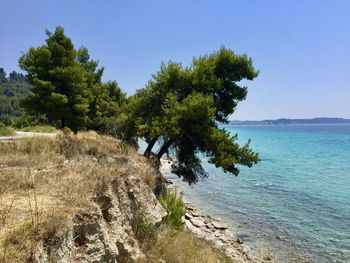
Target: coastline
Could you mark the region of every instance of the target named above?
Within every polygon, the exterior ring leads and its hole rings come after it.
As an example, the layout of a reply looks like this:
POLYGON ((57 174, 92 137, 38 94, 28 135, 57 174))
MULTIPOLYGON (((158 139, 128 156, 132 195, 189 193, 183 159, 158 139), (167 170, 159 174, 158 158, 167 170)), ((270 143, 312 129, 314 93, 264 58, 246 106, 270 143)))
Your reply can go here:
MULTIPOLYGON (((186 207, 186 212, 183 220, 187 229, 197 236, 209 242, 212 246, 221 251, 238 263, 246 263, 275 262, 271 255, 266 255, 261 259, 257 254, 259 253, 254 253, 253 249, 244 242, 221 218, 201 212, 198 208, 193 206, 189 201, 185 201, 186 207)), ((167 176, 170 172, 171 166, 171 161, 163 158, 161 161, 160 171, 163 176, 171 187, 175 188, 178 187, 172 183, 167 176)))

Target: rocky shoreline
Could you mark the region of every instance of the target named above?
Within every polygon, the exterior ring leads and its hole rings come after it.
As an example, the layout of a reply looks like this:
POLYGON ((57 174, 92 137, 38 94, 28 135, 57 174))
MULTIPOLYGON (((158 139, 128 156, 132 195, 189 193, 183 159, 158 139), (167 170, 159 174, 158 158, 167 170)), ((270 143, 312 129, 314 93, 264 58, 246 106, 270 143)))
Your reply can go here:
MULTIPOLYGON (((209 242, 214 247, 224 252, 228 256, 235 260, 238 263, 244 263, 248 262, 252 263, 267 262, 273 262, 273 260, 270 256, 260 259, 255 255, 250 247, 245 244, 243 240, 230 230, 227 224, 222 221, 222 219, 214 216, 202 213, 190 203, 186 203, 186 212, 183 218, 183 221, 188 229, 197 236, 209 242)), ((165 175, 169 173, 171 162, 167 160, 161 160, 161 172, 166 179, 167 183, 173 187, 173 183, 165 175)))

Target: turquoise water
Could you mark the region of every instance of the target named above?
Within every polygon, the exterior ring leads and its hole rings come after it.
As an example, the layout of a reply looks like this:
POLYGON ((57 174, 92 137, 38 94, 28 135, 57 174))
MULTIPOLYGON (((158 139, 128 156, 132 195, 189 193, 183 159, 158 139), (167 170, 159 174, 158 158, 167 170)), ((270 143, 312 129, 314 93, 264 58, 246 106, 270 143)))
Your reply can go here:
POLYGON ((225 222, 229 223, 236 233, 244 240, 245 244, 254 248, 261 256, 272 255, 280 262, 296 262, 304 259, 308 262, 350 262, 350 125, 290 125, 288 126, 224 126, 230 133, 239 133, 239 140, 241 144, 251 139, 251 147, 260 154, 261 162, 257 165, 251 168, 242 167, 238 178, 226 173, 204 162, 204 166, 209 173, 209 177, 195 185, 191 188, 173 175, 169 175, 178 187, 185 193, 185 199, 193 203, 203 211, 220 216, 225 222))

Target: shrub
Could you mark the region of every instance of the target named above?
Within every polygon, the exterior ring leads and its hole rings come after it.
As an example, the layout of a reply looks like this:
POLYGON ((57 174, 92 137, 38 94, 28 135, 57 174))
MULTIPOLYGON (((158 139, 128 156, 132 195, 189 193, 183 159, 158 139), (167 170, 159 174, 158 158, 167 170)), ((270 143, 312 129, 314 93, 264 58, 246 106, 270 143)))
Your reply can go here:
POLYGON ((186 209, 185 205, 182 199, 182 196, 177 194, 176 190, 170 189, 168 189, 165 194, 163 193, 160 194, 159 199, 160 202, 164 208, 166 210, 167 214, 163 219, 163 223, 167 224, 171 226, 176 229, 181 229, 183 225, 182 217, 184 216, 186 209))
POLYGON ((0 123, 0 136, 10 136, 15 135, 15 131, 10 127, 9 127, 2 123, 0 123))
POLYGON ((58 135, 59 143, 60 153, 64 155, 67 158, 71 158, 75 156, 80 154, 82 151, 82 146, 77 137, 72 135, 72 133, 70 129, 69 128, 65 128, 62 130, 63 134, 58 135))
POLYGON ((140 242, 144 245, 143 246, 148 248, 156 242, 158 236, 159 226, 151 223, 146 220, 143 216, 138 216, 140 217, 136 217, 134 222, 133 223, 133 227, 135 236, 139 242, 140 242))

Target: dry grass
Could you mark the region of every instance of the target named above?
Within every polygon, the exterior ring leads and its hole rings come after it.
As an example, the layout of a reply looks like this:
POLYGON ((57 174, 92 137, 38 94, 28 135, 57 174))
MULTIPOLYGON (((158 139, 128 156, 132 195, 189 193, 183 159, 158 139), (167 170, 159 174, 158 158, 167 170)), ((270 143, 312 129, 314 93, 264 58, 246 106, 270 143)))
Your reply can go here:
POLYGON ((233 263, 232 259, 228 258, 220 252, 214 249, 203 240, 196 237, 189 231, 185 229, 180 231, 177 231, 168 227, 160 229, 158 237, 155 241, 152 238, 152 244, 147 249, 147 254, 148 262, 153 263, 158 263, 161 259, 168 263, 220 263, 218 262, 227 263, 233 263))
MULTIPOLYGON (((122 142, 110 137, 99 135, 93 132, 80 133, 76 136, 71 135, 69 131, 65 131, 55 138, 43 137, 36 137, 0 143, 0 263, 17 262, 33 262, 33 256, 39 242, 43 240, 49 243, 55 241, 57 237, 64 232, 68 222, 77 211, 88 209, 94 209, 95 205, 91 201, 91 197, 103 191, 105 186, 117 176, 137 175, 154 190, 157 171, 150 163, 134 149, 122 142)), ((174 262, 204 262, 231 262, 220 253, 212 248, 205 242, 195 237, 188 231, 175 231, 168 227, 162 227, 153 231, 157 236, 144 240, 145 251, 149 262, 158 262, 162 259, 169 263, 174 262)))
POLYGON ((91 201, 91 196, 103 190, 103 186, 115 177, 130 174, 138 175, 151 186, 155 186, 154 180, 155 169, 141 156, 133 149, 122 142, 106 136, 101 136, 93 132, 80 133, 76 136, 71 135, 67 130, 56 138, 38 137, 0 143, 0 263, 11 262, 31 262, 37 244, 41 239, 50 240, 59 232, 64 230, 65 223, 79 210, 96 208, 91 201))

